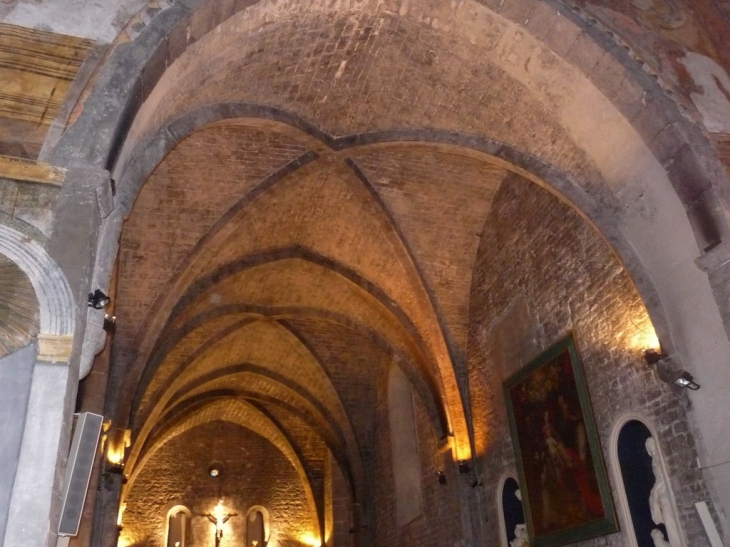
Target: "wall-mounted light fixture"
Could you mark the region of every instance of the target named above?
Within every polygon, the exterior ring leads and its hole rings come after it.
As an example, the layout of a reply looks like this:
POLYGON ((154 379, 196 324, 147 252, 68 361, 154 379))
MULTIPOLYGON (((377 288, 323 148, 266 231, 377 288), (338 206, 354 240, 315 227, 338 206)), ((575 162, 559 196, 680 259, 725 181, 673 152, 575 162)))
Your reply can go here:
POLYGON ((447 483, 447 478, 444 472, 440 470, 439 469, 436 473, 438 484, 442 485, 446 485, 447 483))
MULTIPOLYGON (((678 370, 670 366, 663 371, 659 371, 660 376, 665 382, 670 383, 677 387, 693 390, 698 390, 700 386, 694 379, 691 374, 683 370, 678 370)), ((658 364, 668 358, 668 355, 664 353, 659 349, 652 348, 644 350, 644 357, 648 365, 661 367, 666 363, 658 364)))
POLYGON ((223 505, 223 501, 221 498, 212 513, 207 513, 203 514, 209 521, 215 525, 214 535, 215 539, 215 547, 220 547, 220 542, 223 536, 223 525, 231 518, 238 515, 235 513, 226 513, 223 505))
POLYGON ((111 298, 99 289, 96 289, 94 293, 89 293, 88 300, 88 306, 93 308, 99 310, 106 308, 111 302, 111 298))
POLYGON ((106 436, 106 467, 108 472, 123 475, 126 455, 126 450, 131 444, 131 430, 127 429, 118 428, 110 431, 106 436))
POLYGON ((667 355, 663 353, 660 349, 651 348, 644 351, 644 357, 648 365, 654 365, 667 357, 667 355))
POLYGON ((467 474, 469 473, 471 469, 468 463, 464 460, 459 460, 458 463, 458 470, 460 474, 467 474))
POLYGON ((686 388, 695 391, 701 388, 699 384, 695 382, 693 376, 689 373, 685 371, 681 371, 681 373, 671 382, 676 386, 682 388, 686 388))
POLYGON ((110 316, 109 314, 105 314, 104 318, 103 327, 104 331, 111 334, 115 331, 116 325, 116 316, 110 316))

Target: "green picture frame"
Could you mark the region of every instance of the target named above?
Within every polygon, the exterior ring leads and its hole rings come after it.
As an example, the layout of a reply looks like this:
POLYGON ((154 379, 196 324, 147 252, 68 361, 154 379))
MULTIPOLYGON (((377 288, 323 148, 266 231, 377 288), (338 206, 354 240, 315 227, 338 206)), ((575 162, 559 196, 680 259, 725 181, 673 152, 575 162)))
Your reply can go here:
POLYGON ((516 460, 525 517, 531 547, 557 547, 617 532, 619 528, 583 368, 572 334, 545 351, 504 382, 503 387, 516 460))

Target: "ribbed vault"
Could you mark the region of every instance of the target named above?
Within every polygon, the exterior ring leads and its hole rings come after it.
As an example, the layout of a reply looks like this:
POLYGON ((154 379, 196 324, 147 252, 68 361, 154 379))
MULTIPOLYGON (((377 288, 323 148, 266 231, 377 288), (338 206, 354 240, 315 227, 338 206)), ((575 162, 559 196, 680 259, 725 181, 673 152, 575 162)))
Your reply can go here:
POLYGON ((474 444, 463 399, 472 270, 491 202, 510 171, 575 198, 585 215, 619 211, 643 221, 653 213, 628 180, 670 185, 665 173, 626 119, 578 70, 500 17, 475 4, 443 14, 436 3, 400 13, 376 2, 357 9, 314 0, 306 3, 258 3, 228 18, 214 32, 198 38, 166 72, 140 108, 113 169, 118 177, 117 205, 126 217, 120 244, 111 399, 118 422, 128 423, 134 439, 128 464, 131 478, 124 495, 134 495, 135 480, 166 444, 198 426, 215 421, 234 422, 268 439, 298 471, 318 535, 325 537, 327 489, 335 463, 366 526, 372 511, 375 458, 388 370, 395 363, 412 384, 416 407, 436 433, 434 462, 450 449, 452 459, 470 458, 474 444), (607 143, 622 143, 618 153, 594 137, 581 119, 588 103, 606 119, 607 143))

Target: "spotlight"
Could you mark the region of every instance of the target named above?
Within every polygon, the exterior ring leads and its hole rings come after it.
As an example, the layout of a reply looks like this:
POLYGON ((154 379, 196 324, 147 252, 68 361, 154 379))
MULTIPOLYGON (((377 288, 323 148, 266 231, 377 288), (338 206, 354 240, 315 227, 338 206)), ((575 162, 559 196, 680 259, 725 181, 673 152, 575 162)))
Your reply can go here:
POLYGON ((442 471, 436 471, 437 481, 438 479, 438 484, 442 485, 446 485, 447 483, 447 478, 444 472, 442 471))
POLYGON ((88 300, 88 306, 93 308, 99 310, 103 309, 107 307, 111 301, 110 297, 103 292, 99 289, 96 289, 94 293, 89 293, 88 300))
POLYGON ((105 314, 103 328, 107 333, 114 333, 116 326, 116 316, 110 316, 107 314, 105 314))
POLYGON ((693 377, 689 372, 683 371, 671 382, 676 386, 682 388, 686 388, 692 390, 698 390, 701 386, 695 382, 693 377))
POLYGON ((458 470, 460 474, 467 474, 470 472, 470 468, 467 462, 463 460, 459 460, 458 463, 458 470))
POLYGON ((644 357, 648 365, 653 365, 666 358, 668 356, 659 350, 652 349, 648 349, 644 351, 644 357))

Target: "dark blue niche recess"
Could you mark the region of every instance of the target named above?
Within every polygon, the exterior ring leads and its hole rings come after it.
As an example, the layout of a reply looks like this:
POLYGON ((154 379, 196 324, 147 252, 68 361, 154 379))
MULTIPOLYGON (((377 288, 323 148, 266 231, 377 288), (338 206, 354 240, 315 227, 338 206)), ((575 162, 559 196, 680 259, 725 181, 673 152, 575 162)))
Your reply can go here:
POLYGON ((651 435, 649 430, 641 421, 633 420, 626 423, 620 431, 618 441, 618 455, 624 486, 637 542, 639 547, 654 547, 654 543, 651 537, 651 531, 655 528, 659 528, 667 539, 665 526, 653 523, 649 502, 650 493, 655 480, 652 468, 652 458, 648 455, 645 445, 646 441, 651 435))
POLYGON ((512 478, 508 478, 505 482, 502 491, 502 505, 506 534, 508 543, 515 539, 515 527, 519 524, 525 524, 522 502, 514 495, 519 488, 517 481, 512 478))

